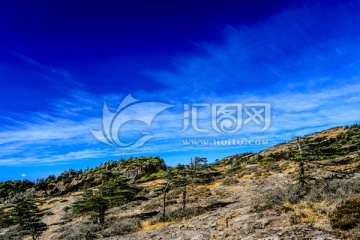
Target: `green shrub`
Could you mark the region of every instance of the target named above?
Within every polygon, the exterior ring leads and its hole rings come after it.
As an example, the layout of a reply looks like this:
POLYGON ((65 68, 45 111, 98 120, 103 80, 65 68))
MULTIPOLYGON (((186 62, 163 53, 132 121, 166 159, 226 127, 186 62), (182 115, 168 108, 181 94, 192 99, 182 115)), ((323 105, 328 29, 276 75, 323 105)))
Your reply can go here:
POLYGON ((225 175, 231 175, 235 173, 240 172, 243 168, 244 167, 240 164, 236 164, 238 165, 233 166, 230 168, 226 170, 225 175))
POLYGON ((136 181, 137 183, 141 183, 150 181, 162 178, 163 176, 164 178, 165 172, 164 170, 160 170, 156 173, 154 173, 148 176, 144 176, 137 180, 136 181))
POLYGON ((270 155, 267 155, 260 159, 259 162, 260 165, 265 165, 265 166, 273 164, 277 159, 275 158, 278 157, 273 154, 268 154, 270 155))
POLYGON ((12 217, 11 219, 10 213, 6 212, 3 212, 3 210, 0 210, 0 228, 5 228, 10 226, 14 224, 12 217))
POLYGON ((354 167, 354 171, 360 171, 360 161, 359 161, 355 163, 354 167))

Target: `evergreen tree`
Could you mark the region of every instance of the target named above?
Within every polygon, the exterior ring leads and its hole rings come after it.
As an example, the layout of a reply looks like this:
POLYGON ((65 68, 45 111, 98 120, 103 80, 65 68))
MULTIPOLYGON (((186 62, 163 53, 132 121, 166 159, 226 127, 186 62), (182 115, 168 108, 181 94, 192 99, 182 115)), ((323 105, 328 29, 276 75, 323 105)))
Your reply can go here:
POLYGON ((120 176, 107 182, 102 184, 100 187, 100 191, 102 195, 108 199, 111 206, 119 206, 127 203, 134 200, 135 196, 140 190, 140 188, 136 186, 129 183, 129 179, 123 176, 120 176))
POLYGON ((106 210, 110 207, 116 206, 120 206, 133 200, 134 200, 135 196, 141 189, 128 183, 129 179, 121 176, 114 179, 103 181, 99 188, 99 193, 94 195, 88 191, 86 191, 83 197, 78 201, 73 204, 73 210, 74 214, 89 214, 94 223, 102 224, 105 222, 106 210))
POLYGON ((73 204, 73 210, 75 214, 84 214, 82 213, 90 214, 90 216, 93 221, 93 223, 97 223, 102 224, 105 222, 105 214, 109 203, 107 199, 101 195, 99 194, 95 194, 97 195, 90 195, 86 196, 79 201, 73 204))
POLYGON ((182 190, 182 211, 184 212, 186 208, 187 190, 187 186, 191 184, 192 182, 192 177, 193 169, 191 166, 182 164, 178 164, 174 170, 173 173, 175 177, 173 181, 175 186, 177 186, 181 188, 182 190))
POLYGON ((197 155, 194 159, 193 164, 194 164, 193 168, 195 169, 201 165, 206 165, 207 163, 207 158, 197 157, 197 155))
POLYGON ((185 211, 186 207, 188 186, 195 184, 199 184, 208 183, 212 181, 214 177, 220 174, 220 172, 210 166, 207 165, 207 158, 196 157, 192 159, 189 165, 179 164, 171 171, 171 176, 172 178, 171 183, 176 187, 180 187, 182 190, 182 210, 185 211))
POLYGON ((17 203, 13 208, 11 212, 11 216, 14 222, 15 223, 19 224, 19 230, 25 235, 31 235, 33 240, 40 236, 42 232, 46 230, 46 224, 44 224, 39 216, 39 211, 35 204, 32 200, 26 199, 28 200, 23 200, 17 203))
POLYGON ((307 183, 306 181, 307 177, 305 173, 305 161, 310 160, 311 160, 317 155, 315 150, 311 144, 310 143, 309 138, 303 137, 304 138, 298 137, 296 137, 294 141, 294 145, 291 150, 290 148, 290 153, 293 157, 294 161, 298 163, 299 171, 299 177, 298 177, 300 185, 303 186, 307 183))
POLYGON ((163 193, 163 200, 162 198, 163 204, 163 220, 167 219, 166 218, 166 198, 167 194, 170 190, 172 188, 173 182, 172 183, 173 179, 172 174, 173 169, 171 167, 167 167, 167 169, 164 177, 165 181, 163 184, 163 186, 158 190, 163 193))
POLYGON ((196 166, 191 172, 192 184, 206 184, 212 181, 213 181, 216 176, 220 175, 220 171, 216 170, 214 166, 210 165, 207 164, 207 158, 203 158, 195 157, 195 166, 196 166))
POLYGON ((1 208, 0 211, 0 228, 5 228, 9 226, 13 225, 14 222, 13 221, 11 217, 9 212, 5 212, 4 209, 1 208))

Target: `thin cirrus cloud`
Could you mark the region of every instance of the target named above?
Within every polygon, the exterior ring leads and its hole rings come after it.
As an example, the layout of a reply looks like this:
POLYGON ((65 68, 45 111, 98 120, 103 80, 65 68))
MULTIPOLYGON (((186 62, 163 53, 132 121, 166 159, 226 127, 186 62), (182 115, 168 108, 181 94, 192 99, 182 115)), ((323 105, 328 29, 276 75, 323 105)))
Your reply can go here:
MULTIPOLYGON (((153 140, 144 146, 129 153, 120 149, 115 149, 101 144, 90 134, 90 129, 98 129, 101 125, 101 115, 94 115, 89 119, 84 118, 83 122, 66 120, 66 116, 46 123, 46 116, 36 122, 22 126, 12 130, 2 131, 0 135, 2 151, 0 165, 42 164, 100 158, 122 156, 129 154, 143 154, 169 152, 179 149, 188 150, 192 148, 182 146, 180 140, 205 137, 193 131, 181 132, 183 117, 181 111, 181 106, 176 106, 178 111, 168 111, 158 117, 149 130, 154 136, 153 140)), ((267 101, 272 102, 273 112, 271 128, 265 133, 252 132, 244 126, 240 133, 231 137, 252 139, 264 135, 273 143, 289 139, 294 136, 307 131, 314 131, 341 124, 348 124, 356 121, 359 111, 353 108, 353 104, 360 104, 356 94, 359 87, 355 88, 352 84, 352 88, 345 86, 339 89, 337 94, 335 89, 329 89, 315 93, 288 95, 284 93, 268 97, 267 101), (352 96, 356 100, 348 106, 338 105, 342 98, 352 96), (286 99, 286 104, 282 99, 286 99), (294 108, 295 104, 299 107, 294 108)), ((211 131, 204 136, 211 139, 224 137, 224 135, 211 131)), ((209 118, 203 117, 201 120, 203 125, 211 126, 209 118)), ((238 102, 254 101, 254 98, 248 99, 238 96, 238 102)), ((219 150, 219 147, 205 146, 210 150, 219 150)), ((131 134, 131 128, 122 134, 131 134)), ((230 102, 230 97, 222 100, 230 102)))
MULTIPOLYGON (((359 80, 360 72, 360 33, 357 29, 360 24, 360 17, 355 11, 360 3, 346 2, 330 9, 324 3, 288 9, 262 22, 249 26, 229 26, 224 30, 222 43, 195 43, 198 48, 197 52, 174 58, 175 70, 152 70, 142 71, 147 75, 168 87, 160 92, 132 92, 133 96, 141 100, 169 103, 175 106, 159 115, 148 130, 153 134, 153 138, 142 147, 129 152, 114 148, 101 143, 92 136, 90 130, 101 130, 102 105, 106 102, 112 110, 116 110, 124 95, 116 95, 112 94, 96 95, 86 91, 81 84, 74 84, 66 89, 66 96, 52 101, 51 110, 37 113, 27 117, 27 121, 23 121, 0 128, 0 165, 53 164, 80 160, 109 158, 137 154, 153 154, 165 156, 169 153, 185 151, 196 154, 199 148, 182 146, 181 140, 196 138, 219 139, 228 137, 253 139, 261 137, 268 139, 273 144, 291 139, 292 137, 340 125, 350 124, 358 121, 360 98, 358 94, 360 90, 359 80), (244 126, 238 134, 224 135, 211 130, 206 134, 200 134, 194 131, 182 131, 183 123, 183 103, 222 103, 270 103, 272 107, 271 127, 264 133, 256 132, 250 127, 244 126), (321 19, 318 12, 322 13, 321 19)), ((76 82, 69 71, 58 68, 48 68, 45 72, 48 77, 52 76, 49 72, 76 82)), ((30 58, 22 56, 23 60, 44 72, 43 66, 30 58)), ((207 151, 224 151, 232 147, 204 146, 207 151)), ((199 121, 205 126, 211 126, 210 117, 203 114, 199 121)), ((130 127, 123 133, 131 137, 138 130, 130 127)), ((255 150, 250 146, 245 146, 244 150, 255 150)), ((142 109, 144 115, 151 113, 146 109, 142 109)))

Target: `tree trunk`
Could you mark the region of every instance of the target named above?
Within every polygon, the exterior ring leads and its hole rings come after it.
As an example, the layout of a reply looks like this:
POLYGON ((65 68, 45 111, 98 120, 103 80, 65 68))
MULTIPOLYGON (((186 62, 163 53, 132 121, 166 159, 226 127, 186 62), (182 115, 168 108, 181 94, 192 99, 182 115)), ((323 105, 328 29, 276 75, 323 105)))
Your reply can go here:
POLYGON ((300 184, 303 186, 305 183, 305 174, 304 163, 302 159, 301 159, 299 163, 300 176, 299 177, 300 184))
POLYGON ((184 185, 183 194, 183 200, 182 198, 183 202, 182 211, 184 212, 185 211, 186 203, 186 185, 184 185))
POLYGON ((102 226, 104 224, 105 220, 105 212, 106 210, 104 206, 101 206, 99 210, 100 210, 99 213, 99 222, 102 226))
POLYGON ((163 197, 163 219, 165 222, 166 214, 166 197, 167 193, 165 190, 163 197))
POLYGON ((299 168, 299 182, 302 187, 305 183, 305 173, 303 157, 302 149, 300 143, 299 138, 297 143, 300 155, 299 168))

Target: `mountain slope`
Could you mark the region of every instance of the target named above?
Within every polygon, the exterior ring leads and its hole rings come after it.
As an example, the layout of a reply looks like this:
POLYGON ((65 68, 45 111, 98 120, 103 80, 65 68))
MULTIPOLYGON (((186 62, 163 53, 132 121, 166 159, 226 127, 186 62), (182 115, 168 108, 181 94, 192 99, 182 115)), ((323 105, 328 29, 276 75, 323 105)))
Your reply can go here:
MULTIPOLYGON (((96 168, 80 172, 69 170, 56 178, 52 177, 36 183, 2 183, 2 202, 0 209, 5 217, 14 202, 29 195, 35 196, 48 228, 39 239, 267 239, 360 239, 360 214, 357 203, 360 207, 360 125, 349 126, 334 128, 272 147, 259 153, 245 153, 227 157, 214 164, 200 164, 197 171, 193 171, 189 179, 196 179, 195 174, 211 174, 211 182, 204 183, 192 181, 187 185, 186 209, 182 211, 183 197, 183 185, 172 186, 165 196, 166 208, 166 219, 162 219, 164 188, 169 177, 165 175, 166 166, 161 158, 139 158, 117 161, 109 161, 96 168), (107 209, 105 225, 100 225, 91 221, 90 215, 77 215, 72 212, 72 204, 83 198, 90 189, 90 194, 98 194, 105 185, 120 176, 129 178, 127 183, 140 189, 133 200, 107 209), (299 159, 303 161, 306 180, 305 186, 299 185, 299 159), (300 143, 302 147, 301 155, 297 148, 300 143), (218 172, 222 174, 212 174, 218 172)), ((0 239, 8 239, 9 232, 14 231, 14 226, 1 224, 0 239)), ((193 169, 194 165, 189 165, 189 169, 193 169)))

